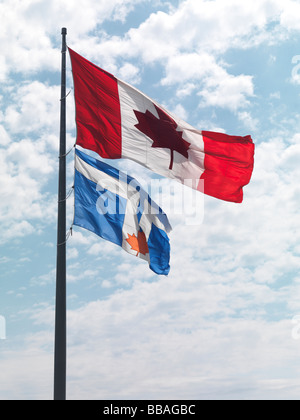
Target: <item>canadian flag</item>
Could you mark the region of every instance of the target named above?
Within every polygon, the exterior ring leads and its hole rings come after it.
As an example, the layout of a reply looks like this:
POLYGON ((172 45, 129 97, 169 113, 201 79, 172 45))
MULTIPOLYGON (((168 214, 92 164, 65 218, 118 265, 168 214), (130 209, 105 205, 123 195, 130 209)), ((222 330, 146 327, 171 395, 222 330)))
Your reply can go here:
POLYGON ((103 158, 114 159, 127 158, 137 162, 158 174, 173 179, 216 198, 233 202, 243 202, 243 186, 249 183, 252 174, 254 162, 254 145, 250 136, 233 136, 225 134, 198 130, 179 118, 173 115, 152 99, 135 88, 115 77, 84 58, 69 48, 73 73, 76 113, 77 135, 77 144, 86 149, 93 150, 103 158))

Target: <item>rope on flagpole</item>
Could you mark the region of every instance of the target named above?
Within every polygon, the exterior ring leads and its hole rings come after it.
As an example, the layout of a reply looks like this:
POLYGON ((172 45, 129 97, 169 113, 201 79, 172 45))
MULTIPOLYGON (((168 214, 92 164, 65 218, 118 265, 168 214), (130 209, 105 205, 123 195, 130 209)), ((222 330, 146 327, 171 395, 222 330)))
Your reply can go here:
POLYGON ((58 156, 59 159, 64 157, 68 156, 75 147, 76 145, 76 143, 75 143, 68 152, 62 155, 58 156))
POLYGON ((58 204, 59 203, 66 201, 72 194, 74 190, 74 184, 70 189, 65 198, 61 200, 58 200, 58 204))
POLYGON ((61 101, 67 98, 71 92, 72 91, 72 87, 69 92, 62 98, 59 100, 61 101))
POLYGON ((68 231, 66 235, 66 240, 63 242, 59 244, 57 244, 57 247, 61 246, 67 243, 67 242, 70 237, 71 235, 72 237, 73 225, 74 224, 72 224, 68 231))

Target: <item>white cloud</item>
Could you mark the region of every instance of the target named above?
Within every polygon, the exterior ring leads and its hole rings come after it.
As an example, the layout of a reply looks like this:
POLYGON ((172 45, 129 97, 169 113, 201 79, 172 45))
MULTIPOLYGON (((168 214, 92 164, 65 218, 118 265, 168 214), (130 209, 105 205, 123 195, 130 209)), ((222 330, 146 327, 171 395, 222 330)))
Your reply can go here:
POLYGON ((18 87, 10 96, 14 103, 6 108, 4 116, 4 121, 10 131, 15 134, 18 133, 28 133, 37 132, 43 128, 43 133, 46 128, 53 130, 53 127, 59 127, 59 103, 60 95, 58 86, 49 86, 37 81, 35 81, 18 87))
POLYGON ((33 233, 35 229, 34 228, 30 223, 25 220, 21 221, 12 222, 3 226, 2 227, 2 243, 18 238, 29 235, 33 233), (3 227, 5 228, 3 231, 3 227))
MULTIPOLYGON (((291 26, 289 20, 294 14, 297 3, 290 1, 282 3, 277 0, 255 0, 250 4, 233 0, 220 1, 188 0, 181 2, 177 8, 173 7, 168 13, 160 11, 154 13, 137 28, 130 29, 124 37, 110 37, 101 32, 102 41, 90 32, 96 29, 105 19, 118 19, 123 20, 136 4, 144 0, 135 0, 103 2, 93 0, 85 1, 82 7, 74 0, 69 0, 62 3, 58 0, 21 2, 17 0, 10 0, 0 6, 0 12, 5 18, 2 32, 2 45, 11 45, 4 49, 2 70, 6 75, 11 69, 30 72, 44 69, 59 70, 60 58, 57 50, 52 45, 54 33, 58 42, 57 28, 68 26, 70 42, 83 54, 95 59, 109 70, 114 71, 129 82, 138 83, 140 79, 137 67, 128 61, 122 65, 120 71, 114 62, 116 58, 142 58, 145 63, 160 62, 166 67, 166 76, 161 80, 163 84, 177 84, 178 91, 182 91, 184 85, 194 79, 198 81, 198 89, 204 98, 204 105, 220 106, 234 110, 245 107, 254 90, 251 76, 229 74, 219 59, 230 48, 246 48, 256 43, 266 42, 272 36, 272 31, 266 32, 267 25, 273 22, 277 32, 291 26), (10 26, 18 28, 13 33, 9 44, 7 36, 11 37, 10 26), (41 16, 48 16, 46 27, 41 16)), ((10 109, 7 117, 14 121, 17 116, 14 109, 10 109)))
POLYGON ((300 25, 298 17, 300 12, 300 5, 298 1, 294 0, 288 0, 282 4, 282 12, 280 18, 280 23, 289 30, 300 30, 300 25))
POLYGON ((187 120, 188 118, 188 114, 184 107, 181 104, 177 104, 175 108, 170 110, 170 111, 176 115, 180 118, 184 120, 187 120))
MULTIPOLYGON (((298 398, 300 386, 298 369, 299 341, 292 339, 292 318, 299 313, 299 265, 300 259, 299 192, 299 133, 291 133, 284 129, 288 123, 278 119, 281 125, 278 137, 270 136, 268 141, 256 145, 254 176, 245 191, 244 204, 236 205, 206 197, 202 223, 191 226, 184 223, 181 215, 172 215, 171 252, 171 272, 169 277, 155 277, 146 263, 127 254, 120 248, 82 230, 75 229, 68 242, 68 280, 72 299, 75 290, 79 298, 72 301, 72 309, 68 313, 68 398, 128 398, 132 399, 159 398, 298 398), (87 290, 97 284, 105 299, 95 295, 89 300, 87 290), (110 271, 107 279, 102 274, 105 268, 110 271)), ((83 8, 77 1, 9 0, 0 4, 1 29, 0 81, 4 81, 0 105, 0 197, 1 238, 3 243, 35 233, 38 224, 44 228, 55 220, 57 203, 50 186, 57 167, 59 87, 37 81, 11 82, 12 70, 28 75, 44 69, 60 70, 60 26, 68 26, 70 47, 133 83, 139 83, 145 65, 163 67, 160 75, 162 88, 173 87, 177 99, 198 93, 200 105, 228 108, 247 127, 254 129, 261 123, 251 116, 249 102, 256 93, 255 78, 250 74, 239 72, 223 57, 230 48, 240 49, 281 40, 291 30, 299 30, 295 17, 298 7, 296 1, 258 0, 248 3, 235 0, 183 1, 166 13, 157 11, 136 28, 121 36, 106 35, 99 26, 104 19, 123 19, 137 1, 86 1, 83 8)), ((26 338, 20 351, 7 350, 0 355, 0 369, 5 380, 0 387, 1 398, 52 398, 54 310, 50 305, 32 308, 32 321, 42 330, 26 338)), ((53 285, 55 270, 48 264, 44 274, 32 274, 30 287, 53 285)), ((130 162, 120 162, 130 174, 146 182, 150 182, 150 174, 130 162)), ((191 110, 170 101, 175 111, 185 118, 191 110)), ((16 256, 7 252, 1 263, 9 265, 16 256)), ((68 141, 71 146, 75 136, 69 132, 68 141)), ((209 123, 214 128, 216 115, 209 123)), ((293 115, 288 124, 295 123, 293 115)))
POLYGON ((52 159, 49 159, 49 155, 47 155, 43 142, 39 141, 33 142, 28 139, 24 139, 20 141, 12 143, 7 150, 7 158, 9 162, 14 163, 18 167, 18 171, 23 174, 27 174, 38 176, 51 174, 54 170, 54 167, 52 159))
POLYGON ((270 99, 280 99, 281 97, 281 95, 279 91, 277 91, 270 94, 270 99))
POLYGON ((95 59, 106 62, 108 56, 112 67, 117 58, 131 59, 136 57, 141 58, 147 64, 158 62, 165 67, 165 75, 160 82, 164 85, 175 85, 179 95, 195 89, 200 93, 203 105, 227 108, 234 112, 238 109, 246 108, 249 104, 249 99, 254 95, 254 83, 251 75, 238 75, 230 74, 227 69, 228 65, 222 61, 223 53, 232 48, 246 48, 271 41, 273 32, 265 30, 269 23, 273 23, 279 37, 280 28, 280 15, 285 7, 282 2, 268 0, 260 1, 256 0, 250 5, 236 0, 216 1, 203 1, 187 0, 180 3, 178 7, 170 9, 169 13, 159 11, 153 14, 137 28, 130 29, 124 37, 104 38, 100 44, 95 38, 89 43, 81 43, 82 53, 86 53, 95 59))
POLYGON ((32 18, 26 16, 29 7, 30 9, 35 2, 36 5, 41 2, 32 1, 24 2, 17 0, 8 0, 0 5, 1 27, 0 38, 2 47, 1 54, 5 57, 6 73, 11 70, 18 71, 33 72, 39 69, 41 65, 52 70, 59 67, 59 60, 55 51, 51 46, 50 40, 46 35, 42 23, 42 19, 34 21, 34 13, 32 18))
MULTIPOLYGON (((154 281, 144 281, 151 273, 146 265, 125 253, 118 265, 113 283, 105 281, 102 287, 130 287, 130 290, 119 290, 104 300, 95 300, 68 312, 69 347, 68 352, 68 398, 116 398, 120 399, 169 398, 205 399, 226 398, 243 399, 272 398, 297 398, 300 385, 294 366, 298 357, 299 342, 292 338, 292 319, 299 309, 292 290, 297 293, 299 286, 299 197, 294 179, 298 179, 299 165, 290 160, 299 153, 296 134, 290 145, 276 138, 256 146, 256 167, 251 184, 245 188, 245 202, 241 205, 217 202, 213 199, 206 198, 205 222, 197 228, 175 223, 171 245, 172 249, 171 272, 169 277, 155 277, 154 281)), ((52 309, 48 307, 36 313, 35 319, 52 326, 52 309)), ((85 266, 77 276, 95 276, 95 272, 85 266)), ((90 249, 90 255, 96 255, 100 250, 100 242, 96 241, 90 249)), ((42 341, 42 335, 37 334, 35 343, 42 341)), ((42 395, 49 395, 50 388, 42 395)))
POLYGON ((254 87, 252 81, 252 77, 243 75, 234 76, 224 73, 223 77, 219 78, 210 78, 206 83, 206 85, 199 93, 202 99, 202 105, 205 106, 223 107, 235 111, 245 107, 251 103, 248 98, 254 95, 254 87))
POLYGON ((48 190, 42 191, 54 169, 54 163, 52 157, 48 154, 43 141, 33 141, 28 139, 24 139, 18 142, 10 142, 6 150, 2 148, 0 160, 1 162, 0 175, 1 179, 0 188, 0 194, 2 198, 0 205, 0 209, 1 229, 3 240, 13 239, 14 237, 23 236, 38 231, 37 227, 33 228, 32 223, 42 219, 46 224, 54 217, 55 213, 56 202, 52 200, 48 190))
POLYGON ((75 248, 68 248, 67 253, 67 258, 68 260, 72 259, 76 259, 78 257, 79 253, 77 249, 75 248))
POLYGON ((11 140, 10 141, 10 137, 5 128, 1 125, 0 126, 0 146, 5 146, 9 144, 11 140))
POLYGON ((107 19, 119 20, 123 21, 134 5, 147 0, 114 0, 110 1, 88 0, 67 0, 63 2, 59 0, 30 0, 26 1, 16 0, 8 0, 0 4, 0 18, 1 22, 0 41, 2 46, 0 58, 1 69, 0 74, 0 81, 5 81, 10 71, 33 73, 42 70, 59 70, 60 62, 60 56, 57 44, 61 44, 60 35, 60 29, 65 26, 74 39, 79 39, 86 35, 107 19))
POLYGON ((218 64, 213 55, 206 53, 182 53, 169 58, 166 68, 166 72, 167 76, 162 80, 162 85, 172 85, 176 84, 178 87, 178 94, 182 96, 182 92, 187 92, 186 85, 190 87, 190 90, 195 90, 196 82, 198 85, 198 93, 201 98, 201 105, 228 108, 235 111, 240 108, 244 108, 249 104, 249 100, 254 94, 254 84, 251 76, 243 75, 236 76, 230 75, 224 67, 224 63, 218 64))
POLYGON ((140 80, 139 69, 135 66, 130 63, 125 63, 119 70, 117 76, 121 79, 126 80, 128 83, 137 84, 141 81, 140 80))
MULTIPOLYGON (((0 203, 2 224, 1 229, 5 240, 13 239, 11 225, 20 226, 19 232, 23 235, 41 232, 40 227, 35 226, 37 222, 43 221, 44 227, 55 218, 57 199, 50 194, 49 184, 58 169, 58 146, 60 93, 58 86, 51 86, 38 81, 32 81, 13 85, 9 83, 3 90, 5 97, 1 104, 3 110, 0 114, 1 124, 0 128, 1 162, 0 174, 1 178, 0 193, 3 198, 0 203)), ((69 95, 67 104, 68 112, 68 118, 73 122, 67 124, 71 131, 74 127, 74 102, 69 95)), ((67 147, 71 147, 75 140, 69 132, 67 138, 67 147)), ((73 164, 69 169, 73 172, 73 164)), ((73 182, 73 176, 70 182, 73 182)))
MULTIPOLYGON (((75 310, 68 310, 68 360, 67 399, 178 399, 223 399, 298 398, 300 384, 295 366, 298 359, 299 343, 291 335, 293 326, 290 318, 279 321, 263 320, 266 304, 280 301, 282 294, 242 278, 238 281, 226 281, 200 270, 197 277, 177 275, 169 278, 163 278, 151 283, 136 281, 130 290, 117 292, 105 300, 93 301, 75 310), (254 301, 257 307, 251 309, 254 301)), ((2 354, 0 366, 6 380, 1 389, 1 395, 8 395, 12 398, 52 399, 53 372, 48 362, 52 357, 53 337, 46 328, 54 328, 54 309, 46 304, 31 309, 33 323, 41 326, 41 330, 27 338, 22 348, 22 353, 15 351, 2 354), (24 382, 30 371, 30 379, 25 387, 24 382)))
MULTIPOLYGON (((294 274, 280 285, 281 277, 291 270, 298 273, 299 259, 294 253, 294 247, 299 247, 298 197, 294 194, 297 187, 292 180, 299 170, 297 165, 288 165, 288 170, 282 170, 298 150, 297 140, 298 134, 290 146, 277 139, 256 147, 257 165, 253 181, 246 189, 245 204, 218 203, 213 199, 206 199, 205 223, 197 228, 176 224, 172 236, 172 252, 171 273, 169 277, 152 278, 146 263, 137 264, 137 260, 125 253, 118 266, 114 282, 103 281, 103 287, 130 287, 130 290, 119 290, 104 300, 94 300, 68 312, 68 371, 67 394, 69 399, 94 399, 98 398, 135 399, 156 398, 216 399, 298 398, 300 384, 295 364, 298 359, 299 341, 292 338, 292 319, 299 309, 295 296, 299 287, 298 274, 294 274), (286 308, 293 312, 287 315, 286 308)), ((47 332, 47 327, 53 329, 53 307, 34 308, 32 315, 36 324, 41 326, 41 331, 28 338, 21 351, 2 354, 0 365, 5 379, 5 390, 1 388, 1 395, 52 399, 52 370, 45 367, 46 361, 52 359, 52 335, 47 332), (25 387, 24 382, 31 369, 30 384, 25 387)), ((97 270, 78 264, 70 281, 97 278, 97 270)), ((97 239, 91 247, 80 232, 76 232, 77 243, 90 248, 90 255, 97 255, 101 244, 97 239)))
POLYGON ((255 118, 252 117, 250 113, 246 111, 241 111, 243 112, 238 112, 238 116, 239 120, 243 122, 246 127, 253 132, 258 129, 257 128, 259 123, 259 120, 255 118))

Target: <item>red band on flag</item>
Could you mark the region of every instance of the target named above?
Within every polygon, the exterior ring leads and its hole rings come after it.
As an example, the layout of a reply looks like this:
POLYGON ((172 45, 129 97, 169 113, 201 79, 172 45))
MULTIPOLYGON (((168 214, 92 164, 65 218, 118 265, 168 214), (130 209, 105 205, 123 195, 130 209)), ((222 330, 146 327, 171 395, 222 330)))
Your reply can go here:
POLYGON ((252 174, 254 162, 254 145, 250 136, 241 137, 239 136, 231 136, 226 134, 206 131, 202 131, 205 155, 204 162, 205 171, 200 178, 205 182, 198 184, 203 186, 205 194, 210 195, 223 200, 241 203, 243 199, 243 187, 249 183, 252 174))
POLYGON ((114 76, 98 67, 81 56, 69 48, 71 58, 74 83, 76 110, 77 136, 77 144, 87 149, 93 150, 104 158, 121 158, 121 150, 122 146, 121 137, 121 118, 119 97, 117 80, 114 76), (94 142, 97 138, 97 143, 94 142))

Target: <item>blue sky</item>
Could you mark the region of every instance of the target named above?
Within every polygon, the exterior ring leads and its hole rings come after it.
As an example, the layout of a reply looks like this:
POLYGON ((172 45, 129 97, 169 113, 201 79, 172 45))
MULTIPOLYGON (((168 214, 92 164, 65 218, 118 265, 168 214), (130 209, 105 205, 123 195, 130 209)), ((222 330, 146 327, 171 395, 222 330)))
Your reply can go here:
MULTIPOLYGON (((114 0, 107 2, 92 0, 3 0, 0 5, 0 182, 0 225, 1 235, 0 272, 0 315, 6 324, 4 340, 0 330, 0 399, 53 399, 53 363, 59 115, 61 27, 68 28, 67 42, 72 49, 141 90, 199 129, 220 131, 238 135, 251 135, 256 145, 254 170, 251 182, 244 190, 243 204, 228 203, 198 194, 196 216, 188 223, 185 215, 170 211, 171 271, 168 277, 154 275, 145 262, 133 257, 112 244, 76 227, 67 244, 68 260, 68 342, 67 399, 298 399, 300 390, 299 334, 300 302, 300 231, 299 226, 300 96, 300 1, 256 0, 247 3, 234 0, 186 0, 182 1, 114 0)), ((157 176, 132 162, 112 162, 147 185, 157 176)), ((68 149, 74 144, 76 132, 73 94, 67 97, 68 149)), ((73 156, 68 156, 68 186, 73 183, 73 156)), ((68 199, 68 226, 73 222, 73 199, 68 199)), ((68 91, 73 88, 70 64, 68 60, 68 91)), ((173 188, 172 180, 159 180, 165 188, 173 188)), ((181 197, 175 194, 171 199, 179 206, 181 197)))

